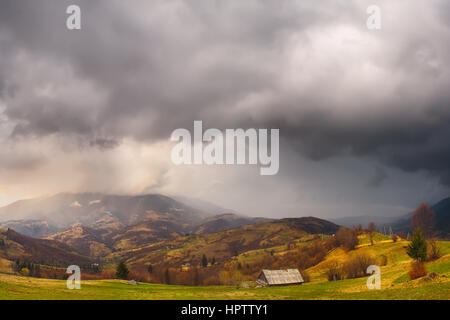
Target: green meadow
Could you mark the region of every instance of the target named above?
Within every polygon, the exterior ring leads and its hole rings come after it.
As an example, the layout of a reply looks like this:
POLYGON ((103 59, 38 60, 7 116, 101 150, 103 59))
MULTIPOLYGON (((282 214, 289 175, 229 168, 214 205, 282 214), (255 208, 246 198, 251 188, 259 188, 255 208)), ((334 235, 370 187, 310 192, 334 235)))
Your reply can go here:
POLYGON ((80 290, 67 290, 66 281, 35 278, 4 274, 0 274, 0 299, 26 299, 75 300, 105 299, 109 300, 142 299, 174 300, 181 299, 206 300, 225 299, 354 299, 439 299, 448 300, 450 296, 450 242, 440 242, 443 256, 437 260, 426 264, 427 271, 439 274, 437 278, 425 277, 409 281, 408 273, 409 265, 411 261, 405 252, 406 240, 394 243, 379 242, 373 246, 363 246, 351 252, 345 252, 339 249, 331 252, 325 261, 307 270, 311 277, 311 282, 296 286, 256 288, 240 288, 229 286, 190 287, 186 286, 141 283, 137 286, 127 285, 125 281, 117 280, 82 280, 80 290), (381 266, 381 290, 368 290, 366 284, 367 277, 330 282, 327 281, 323 273, 328 261, 335 259, 343 259, 358 252, 364 252, 375 256, 386 255, 388 264, 381 266))

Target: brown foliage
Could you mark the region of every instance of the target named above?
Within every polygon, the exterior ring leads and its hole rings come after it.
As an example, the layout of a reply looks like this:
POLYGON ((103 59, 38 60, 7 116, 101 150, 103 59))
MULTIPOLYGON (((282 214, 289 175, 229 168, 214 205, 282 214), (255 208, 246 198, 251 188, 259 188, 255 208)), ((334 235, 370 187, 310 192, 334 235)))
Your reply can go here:
POLYGON ((357 224, 359 225, 353 226, 353 228, 357 233, 359 235, 363 233, 363 228, 361 224, 357 224))
POLYGON ((351 279, 365 276, 367 268, 371 265, 376 264, 376 260, 372 257, 366 254, 357 254, 347 260, 344 264, 342 268, 346 278, 351 279))
POLYGON ((368 225, 368 228, 367 228, 369 232, 375 232, 376 230, 376 224, 374 222, 370 222, 368 225))
POLYGON ((242 272, 244 276, 248 276, 250 279, 254 279, 258 276, 262 269, 278 269, 297 268, 300 270, 304 270, 322 261, 333 246, 333 242, 328 240, 321 241, 317 239, 310 244, 298 247, 296 249, 289 251, 282 255, 273 255, 267 252, 259 258, 245 264, 242 268, 242 272))
POLYGON ((153 264, 153 269, 150 275, 147 270, 148 266, 144 264, 130 266, 130 277, 141 282, 164 283, 167 281, 166 277, 168 269, 171 284, 187 285, 191 286, 206 285, 239 285, 242 281, 255 280, 263 269, 279 269, 298 268, 303 276, 305 281, 309 281, 309 276, 304 270, 321 262, 335 245, 334 239, 321 240, 315 239, 311 243, 300 246, 290 246, 291 249, 284 254, 271 254, 270 250, 261 251, 261 256, 246 263, 241 263, 241 269, 238 270, 239 261, 225 262, 218 262, 211 266, 200 268, 193 266, 183 269, 179 267, 175 268, 165 264, 153 264))
POLYGON ((341 227, 337 232, 335 236, 335 242, 336 246, 342 246, 344 249, 349 250, 353 250, 359 242, 356 231, 354 230, 343 227, 341 227))
POLYGON ((203 285, 206 286, 217 285, 221 285, 221 283, 218 275, 211 275, 203 281, 203 285))
POLYGON ((376 224, 374 222, 370 222, 367 229, 369 233, 371 244, 372 246, 373 244, 373 238, 374 234, 376 231, 376 224))
POLYGON ((95 273, 97 274, 82 272, 82 279, 87 280, 91 280, 110 279, 115 278, 115 271, 113 270, 105 270, 100 273, 95 273))
POLYGON ((407 234, 403 231, 398 232, 397 234, 401 239, 405 239, 407 238, 407 234))
POLYGON ((425 276, 427 273, 424 264, 418 261, 415 261, 411 263, 411 269, 409 273, 409 276, 411 280, 419 278, 425 276))
POLYGON ((381 266, 386 266, 388 261, 388 260, 387 256, 383 254, 383 255, 380 256, 378 260, 379 260, 378 264, 381 266))
POLYGON ((337 261, 330 261, 327 266, 325 273, 327 277, 328 281, 336 281, 344 279, 344 273, 342 268, 337 261))
POLYGON ((433 239, 428 241, 428 253, 427 255, 428 259, 426 260, 431 261, 436 260, 440 258, 442 256, 441 249, 439 245, 435 239, 433 239))
POLYGON ((411 230, 414 231, 419 228, 423 233, 424 236, 427 240, 433 236, 433 230, 435 214, 431 209, 427 203, 421 203, 416 209, 413 214, 411 221, 411 230))
POLYGON ((310 282, 310 277, 309 273, 305 270, 300 270, 300 274, 301 274, 303 279, 305 283, 310 282))
POLYGON ((398 241, 398 236, 396 234, 392 234, 391 236, 391 240, 392 239, 394 243, 398 241))

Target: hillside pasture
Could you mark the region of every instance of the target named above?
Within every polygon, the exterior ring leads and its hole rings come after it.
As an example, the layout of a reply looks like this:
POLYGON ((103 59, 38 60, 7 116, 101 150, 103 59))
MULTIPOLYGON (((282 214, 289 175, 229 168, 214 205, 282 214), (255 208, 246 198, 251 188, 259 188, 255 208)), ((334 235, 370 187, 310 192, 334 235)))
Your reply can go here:
POLYGON ((435 299, 449 300, 450 296, 450 242, 439 242, 443 256, 437 260, 426 264, 427 271, 439 274, 436 278, 425 277, 410 281, 407 275, 411 260, 406 254, 406 240, 393 243, 380 242, 372 246, 364 246, 352 251, 347 252, 339 248, 331 251, 324 261, 307 270, 311 276, 312 281, 298 286, 258 288, 238 288, 234 286, 185 286, 141 283, 137 286, 127 286, 123 280, 82 280, 82 290, 70 290, 66 288, 66 282, 62 280, 41 279, 12 275, 0 274, 0 299, 108 299, 175 299, 211 300, 222 299, 228 300, 235 299, 331 299, 435 299), (381 290, 368 290, 366 284, 367 277, 328 282, 324 274, 328 262, 334 260, 344 261, 355 254, 366 254, 378 257, 382 255, 387 256, 387 264, 381 267, 381 290))

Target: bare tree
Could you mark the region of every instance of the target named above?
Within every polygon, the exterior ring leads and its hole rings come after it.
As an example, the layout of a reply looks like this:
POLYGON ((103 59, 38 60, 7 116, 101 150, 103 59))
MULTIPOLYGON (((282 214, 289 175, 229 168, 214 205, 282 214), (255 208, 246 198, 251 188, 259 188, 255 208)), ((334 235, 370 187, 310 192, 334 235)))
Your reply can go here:
POLYGON ((433 235, 433 230, 435 214, 431 209, 427 203, 421 203, 416 209, 413 214, 411 221, 411 229, 414 233, 418 229, 420 229, 426 239, 430 239, 433 235))
POLYGON ((376 229, 376 224, 374 222, 370 222, 368 225, 368 229, 367 227, 369 233, 371 245, 375 244, 373 242, 373 237, 375 233, 376 229))
POLYGON ((343 227, 342 227, 336 232, 335 239, 336 245, 344 247, 347 250, 353 250, 357 246, 359 242, 358 240, 357 233, 354 229, 350 229, 343 227))

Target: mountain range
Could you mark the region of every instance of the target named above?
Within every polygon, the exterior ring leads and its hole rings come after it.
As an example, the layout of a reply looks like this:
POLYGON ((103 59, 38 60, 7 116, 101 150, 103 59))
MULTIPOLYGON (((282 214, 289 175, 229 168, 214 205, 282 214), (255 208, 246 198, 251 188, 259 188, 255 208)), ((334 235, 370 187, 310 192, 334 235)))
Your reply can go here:
MULTIPOLYGON (((348 227, 352 227, 360 224, 365 228, 368 224, 368 223, 373 221, 380 229, 385 226, 392 228, 393 232, 398 232, 402 231, 407 233, 412 231, 410 227, 410 222, 414 212, 410 212, 400 216, 365 216, 347 217, 331 219, 334 223, 348 227)), ((438 238, 445 239, 450 239, 450 196, 430 206, 431 210, 435 213, 434 225, 434 229, 438 238)))
MULTIPOLYGON (((365 225, 370 221, 391 226, 394 231, 408 231, 411 212, 399 218, 379 217, 356 217, 336 219, 332 222, 312 217, 281 219, 258 218, 242 216, 231 210, 221 208, 207 202, 178 197, 174 198, 158 194, 132 196, 106 195, 98 193, 84 193, 78 194, 62 193, 49 197, 18 201, 0 209, 0 257, 10 260, 22 257, 41 263, 64 265, 68 263, 88 264, 94 261, 123 259, 132 264, 145 261, 156 263, 169 259, 171 263, 183 263, 200 259, 200 252, 217 257, 218 261, 231 258, 236 252, 266 248, 284 244, 297 238, 302 234, 334 234, 340 225, 353 226, 360 223, 365 225)), ((441 239, 449 236, 450 197, 432 206, 436 214, 436 229, 441 239)))
POLYGON ((50 197, 18 201, 4 207, 0 208, 0 228, 14 230, 26 236, 58 241, 75 248, 81 254, 94 257, 103 257, 113 252, 130 249, 156 242, 173 239, 192 234, 198 235, 217 232, 266 221, 271 219, 246 217, 233 213, 226 213, 227 210, 203 201, 190 200, 188 205, 173 198, 158 194, 131 196, 106 195, 97 193, 86 193, 78 194, 62 193, 50 197))

